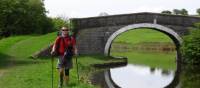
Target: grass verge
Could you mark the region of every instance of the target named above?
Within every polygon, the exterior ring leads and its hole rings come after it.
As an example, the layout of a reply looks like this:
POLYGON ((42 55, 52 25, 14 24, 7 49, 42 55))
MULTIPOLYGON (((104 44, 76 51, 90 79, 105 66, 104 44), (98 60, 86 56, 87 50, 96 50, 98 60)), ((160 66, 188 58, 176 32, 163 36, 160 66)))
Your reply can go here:
POLYGON ((133 64, 137 64, 149 66, 153 68, 160 68, 166 70, 175 70, 176 68, 176 54, 174 53, 170 53, 166 54, 162 53, 151 53, 147 52, 149 53, 133 52, 126 52, 122 53, 112 52, 111 55, 114 56, 126 56, 128 59, 128 63, 133 64))

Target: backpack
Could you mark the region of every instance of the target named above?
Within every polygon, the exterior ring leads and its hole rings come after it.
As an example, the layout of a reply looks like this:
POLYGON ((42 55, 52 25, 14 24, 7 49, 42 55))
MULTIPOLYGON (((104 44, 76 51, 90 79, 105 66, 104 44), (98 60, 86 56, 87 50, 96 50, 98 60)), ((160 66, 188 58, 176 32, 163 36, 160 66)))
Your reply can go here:
MULTIPOLYGON (((65 52, 67 56, 73 56, 74 55, 73 50, 73 45, 71 44, 67 47, 63 47, 65 48, 65 52)), ((60 45, 61 40, 62 40, 64 44, 62 45, 65 45, 66 44, 63 37, 60 37, 58 40, 59 43, 58 44, 55 48, 55 56, 59 56, 60 55, 59 51, 60 45)), ((69 38, 70 42, 72 38, 70 35, 69 38)))

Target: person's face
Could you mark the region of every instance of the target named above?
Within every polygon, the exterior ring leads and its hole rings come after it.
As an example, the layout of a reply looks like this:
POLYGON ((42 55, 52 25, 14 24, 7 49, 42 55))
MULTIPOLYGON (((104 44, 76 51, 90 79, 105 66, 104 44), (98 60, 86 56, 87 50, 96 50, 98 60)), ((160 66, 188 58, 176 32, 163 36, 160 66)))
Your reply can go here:
POLYGON ((62 34, 67 35, 69 30, 69 29, 66 28, 61 30, 62 32, 62 34))

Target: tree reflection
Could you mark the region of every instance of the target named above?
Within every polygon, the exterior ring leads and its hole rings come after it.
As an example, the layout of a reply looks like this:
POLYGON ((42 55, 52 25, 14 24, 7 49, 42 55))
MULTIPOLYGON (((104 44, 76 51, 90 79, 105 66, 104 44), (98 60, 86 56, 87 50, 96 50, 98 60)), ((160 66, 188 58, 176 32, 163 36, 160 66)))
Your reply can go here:
POLYGON ((151 74, 155 72, 156 69, 152 67, 150 69, 151 74))
POLYGON ((166 76, 170 75, 170 71, 168 70, 162 70, 162 75, 166 75, 166 76))

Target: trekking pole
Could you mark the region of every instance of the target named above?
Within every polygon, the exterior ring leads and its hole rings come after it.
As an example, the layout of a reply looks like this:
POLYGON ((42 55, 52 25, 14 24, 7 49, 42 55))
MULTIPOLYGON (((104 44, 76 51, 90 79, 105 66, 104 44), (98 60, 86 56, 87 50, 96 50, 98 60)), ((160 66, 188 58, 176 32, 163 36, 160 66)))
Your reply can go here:
POLYGON ((78 82, 79 84, 79 74, 78 67, 78 63, 77 56, 75 56, 76 61, 76 65, 77 69, 76 67, 77 72, 77 76, 78 82))
MULTIPOLYGON (((75 55, 76 63, 77 76, 78 82, 79 84, 79 77, 78 64, 77 55, 75 55)), ((69 21, 69 27, 71 31, 73 27, 72 28, 72 23, 70 18, 69 21)))
POLYGON ((53 83, 54 85, 53 80, 54 82, 53 76, 54 78, 53 74, 54 76, 53 71, 53 69, 54 65, 53 67, 54 61, 54 59, 53 54, 51 59, 53 60, 51 60, 52 66, 52 76, 51 74, 52 78, 52 81, 51 79, 52 84, 52 88, 53 88, 53 83))

